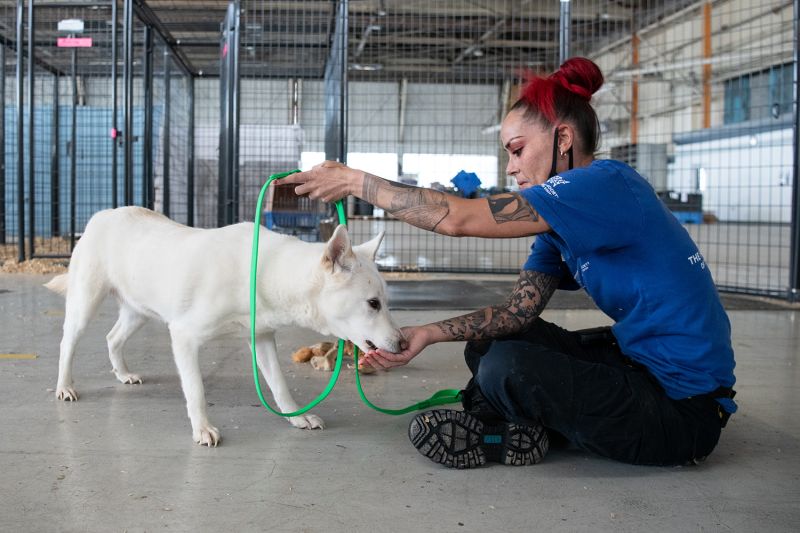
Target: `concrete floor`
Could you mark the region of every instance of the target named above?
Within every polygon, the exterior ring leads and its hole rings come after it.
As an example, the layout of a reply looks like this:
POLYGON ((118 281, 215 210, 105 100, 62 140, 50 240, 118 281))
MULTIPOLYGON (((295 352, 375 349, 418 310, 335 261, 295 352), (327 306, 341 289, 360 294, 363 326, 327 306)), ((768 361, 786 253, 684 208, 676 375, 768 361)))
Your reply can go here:
MULTIPOLYGON (((314 410, 328 425, 324 431, 300 431, 262 408, 253 389, 245 337, 219 340, 203 349, 202 362, 210 417, 224 435, 221 447, 210 449, 193 444, 175 367, 172 362, 165 327, 150 323, 130 341, 127 360, 132 371, 142 373, 144 385, 122 385, 110 374, 104 337, 116 318, 114 305, 107 301, 80 344, 74 368, 80 402, 67 403, 54 400, 63 300, 40 286, 49 276, 0 275, 0 413, 0 531, 338 531, 743 531, 796 531, 800 513, 800 317, 799 311, 731 311, 737 360, 739 414, 733 417, 714 454, 700 467, 661 468, 627 466, 575 451, 553 450, 541 465, 519 468, 495 466, 469 471, 446 470, 418 455, 405 436, 410 415, 391 417, 372 411, 359 401, 351 372, 344 373, 330 397, 314 410)), ((468 376, 460 358, 461 343, 435 345, 408 367, 363 378, 369 398, 381 406, 402 406, 441 388, 460 388, 468 376)), ((284 369, 299 401, 308 401, 324 388, 328 375, 291 362, 288 356, 296 346, 320 340, 308 330, 290 329, 278 334, 284 369)), ((570 329, 608 323, 597 310, 547 310, 545 317, 570 329)), ((396 311, 399 324, 412 324, 453 316, 455 311, 396 311)))

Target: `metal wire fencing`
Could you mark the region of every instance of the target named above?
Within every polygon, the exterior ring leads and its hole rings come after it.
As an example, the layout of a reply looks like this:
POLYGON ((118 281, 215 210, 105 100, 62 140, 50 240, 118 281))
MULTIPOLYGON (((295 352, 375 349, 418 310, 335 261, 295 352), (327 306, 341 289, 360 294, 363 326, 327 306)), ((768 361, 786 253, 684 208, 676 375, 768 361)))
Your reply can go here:
MULTIPOLYGON (((564 58, 581 54, 599 63, 607 82, 593 99, 601 121, 602 143, 599 155, 629 162, 642 173, 698 243, 722 290, 795 298, 798 285, 797 82, 797 15, 794 1, 690 0, 617 2, 606 0, 571 2, 520 0, 339 0, 335 2, 230 2, 229 19, 205 22, 203 28, 219 27, 219 69, 187 73, 180 46, 144 2, 20 2, 0 1, 2 56, 4 177, 0 191, 0 259, 67 254, 89 216, 98 209, 128 203, 151 206, 183 222, 206 227, 252 219, 257 191, 271 173, 308 167, 331 157, 382 177, 475 197, 515 187, 505 174, 506 158, 498 139, 499 123, 516 99, 524 71, 552 73, 564 58), (126 17, 117 11, 135 6, 130 57, 122 57, 126 17), (92 48, 59 48, 58 38, 92 38, 92 48), (17 41, 33 43, 32 61, 18 61, 17 41), (71 19, 84 21, 81 33, 58 29, 58 22, 71 19)), ((529 252, 531 240, 452 239, 414 230, 364 203, 350 200, 351 228, 357 243, 385 228, 388 234, 377 259, 384 269, 462 272, 516 272, 529 252)), ((266 226, 311 240, 324 239, 330 227, 331 206, 297 197, 289 189, 275 186, 260 215, 266 226)))
POLYGON ((128 204, 152 206, 183 222, 191 223, 187 200, 193 187, 188 185, 192 141, 191 112, 192 77, 178 67, 163 38, 138 13, 127 21, 117 3, 62 2, 0 3, 0 37, 3 43, 4 131, 4 171, 0 236, 3 243, 0 261, 46 257, 68 257, 91 215, 102 209, 128 204), (130 28, 130 61, 124 61, 122 35, 124 29, 130 28))
MULTIPOLYGON (((344 160, 350 165, 390 179, 448 190, 467 195, 487 194, 506 188, 503 158, 497 135, 499 122, 510 102, 521 69, 558 64, 558 20, 539 20, 539 11, 513 10, 517 2, 376 2, 352 1, 296 6, 252 1, 241 3, 239 164, 242 196, 259 187, 270 173, 300 167, 307 168, 328 158, 344 160), (450 180, 461 172, 480 175, 481 190, 458 190, 450 180), (544 44, 543 32, 554 41, 544 44), (336 50, 341 38, 348 44, 336 50)), ((528 239, 496 241, 456 240, 416 231, 352 198, 348 209, 355 240, 364 240, 380 229, 388 229, 379 263, 387 270, 468 271, 511 272, 517 270, 531 246, 528 239)), ((264 219, 267 226, 311 239, 319 238, 320 223, 331 213, 328 206, 299 197, 279 186, 270 193, 264 219)), ((253 200, 241 202, 245 214, 252 211, 253 200)))
POLYGON ((20 251, 19 230, 19 223, 25 221, 17 215, 20 210, 19 202, 25 198, 18 192, 19 184, 17 163, 20 158, 16 141, 18 117, 17 108, 13 105, 16 91, 22 89, 17 83, 17 27, 16 20, 17 10, 15 4, 5 2, 0 5, 0 17, 3 22, 0 46, 0 92, 3 96, 3 103, 0 107, 0 167, 1 174, 0 179, 0 258, 18 258, 21 252, 24 259, 24 249, 20 251))
POLYGON ((154 132, 151 142, 153 172, 152 189, 152 208, 179 222, 192 225, 194 216, 194 168, 192 168, 193 134, 193 104, 192 100, 193 78, 181 70, 169 48, 162 40, 157 40, 153 50, 153 128, 154 132))
MULTIPOLYGON (((520 75, 527 69, 545 69, 558 63, 558 5, 554 3, 555 17, 543 15, 542 6, 526 2, 499 2, 487 3, 441 2, 384 2, 379 9, 371 9, 369 2, 350 2, 349 39, 347 163, 386 178, 420 186, 432 187, 469 198, 508 189, 503 151, 499 141, 499 125, 509 106, 513 104, 520 75)), ((353 224, 358 239, 365 239, 379 229, 386 229, 387 235, 379 261, 384 269, 463 272, 517 272, 530 250, 531 239, 502 240, 456 239, 420 232, 366 206, 356 205, 355 214, 369 215, 353 224)))
POLYGON ((603 155, 628 161, 650 180, 651 184, 697 242, 721 290, 787 296, 797 287, 796 273, 790 271, 792 256, 791 223, 797 224, 797 205, 791 202, 796 190, 796 70, 797 14, 792 2, 773 0, 757 3, 734 0, 714 2, 685 2, 675 5, 651 1, 641 3, 631 22, 620 21, 618 29, 592 25, 574 28, 574 53, 590 56, 605 72, 607 83, 595 101, 604 131, 603 155))
MULTIPOLYGON (((395 180, 475 197, 514 187, 504 173, 506 160, 498 141, 499 123, 517 95, 523 70, 551 73, 564 58, 582 54, 600 64, 607 82, 593 100, 601 120, 602 144, 599 156, 624 160, 638 169, 695 239, 722 290, 790 297, 798 283, 792 221, 797 219, 796 148, 796 12, 792 1, 772 0, 756 4, 742 0, 714 1, 561 2, 501 1, 376 2, 352 0, 313 7, 255 2, 242 2, 242 136, 261 135, 254 145, 242 139, 241 163, 255 169, 244 181, 263 178, 273 167, 252 163, 253 158, 281 159, 253 152, 280 146, 287 157, 277 165, 288 170, 298 158, 304 169, 328 156, 330 101, 343 96, 346 104, 341 136, 347 146, 340 158, 352 166, 395 180), (346 66, 342 92, 329 84, 326 76, 339 34, 346 35, 346 66), (462 175, 478 177, 480 187, 459 186, 462 175)), ((455 240, 419 232, 359 202, 350 201, 351 227, 359 241, 384 228, 388 233, 378 261, 387 270, 515 272, 529 252, 530 241, 455 240)), ((277 191, 266 220, 290 231, 302 231, 301 217, 311 228, 326 209, 277 191), (289 215, 280 220, 280 201, 287 201, 289 215)))
POLYGON ((95 210, 94 203, 108 192, 109 184, 102 179, 109 163, 105 148, 110 145, 105 124, 110 123, 110 109, 99 101, 109 94, 108 67, 97 60, 107 52, 112 28, 108 22, 111 6, 41 5, 5 3, 5 21, 16 21, 15 25, 4 24, 2 39, 14 45, 6 47, 4 71, 6 122, 5 132, 5 204, 3 240, 17 243, 16 255, 6 247, 2 256, 32 257, 67 256, 74 242, 74 237, 95 210), (18 67, 12 71, 8 68, 9 59, 18 67), (9 95, 9 85, 16 89, 9 95))

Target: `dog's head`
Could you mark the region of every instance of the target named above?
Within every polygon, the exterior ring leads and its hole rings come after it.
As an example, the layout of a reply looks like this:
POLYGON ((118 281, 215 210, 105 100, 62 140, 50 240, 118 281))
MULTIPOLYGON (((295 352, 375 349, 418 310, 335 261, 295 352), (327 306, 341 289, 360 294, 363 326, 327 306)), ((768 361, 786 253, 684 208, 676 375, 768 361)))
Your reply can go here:
POLYGON ((320 294, 320 312, 325 318, 333 334, 352 341, 362 352, 376 347, 398 353, 403 336, 389 313, 386 283, 380 274, 374 261, 377 250, 384 236, 384 232, 366 243, 352 247, 345 225, 339 225, 326 245, 320 265, 324 282, 320 294))

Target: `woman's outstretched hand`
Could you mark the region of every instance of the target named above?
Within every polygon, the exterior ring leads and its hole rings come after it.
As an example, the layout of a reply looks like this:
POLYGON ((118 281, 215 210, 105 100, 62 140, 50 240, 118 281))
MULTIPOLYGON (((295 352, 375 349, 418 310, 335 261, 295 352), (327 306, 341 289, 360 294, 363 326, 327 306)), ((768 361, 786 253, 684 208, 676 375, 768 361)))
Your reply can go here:
POLYGON ((377 369, 382 369, 386 370, 394 367, 406 365, 412 359, 417 355, 427 346, 432 343, 429 333, 425 326, 403 327, 401 331, 405 337, 406 341, 400 352, 396 353, 389 352, 381 349, 371 350, 363 355, 363 362, 377 369))
POLYGON ((280 180, 280 184, 291 184, 296 185, 294 190, 296 195, 306 195, 312 199, 320 199, 326 202, 332 202, 353 194, 360 190, 363 179, 363 172, 356 170, 334 161, 326 161, 315 166, 311 170, 292 174, 280 180))

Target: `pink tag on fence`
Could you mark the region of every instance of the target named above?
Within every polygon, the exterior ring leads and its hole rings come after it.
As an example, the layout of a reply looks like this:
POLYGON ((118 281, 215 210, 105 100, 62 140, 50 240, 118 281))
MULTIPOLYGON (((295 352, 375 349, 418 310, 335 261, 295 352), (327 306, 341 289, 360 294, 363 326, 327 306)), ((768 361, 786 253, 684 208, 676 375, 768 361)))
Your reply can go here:
POLYGON ((57 40, 57 47, 80 48, 85 48, 92 47, 92 37, 59 37, 57 40))

